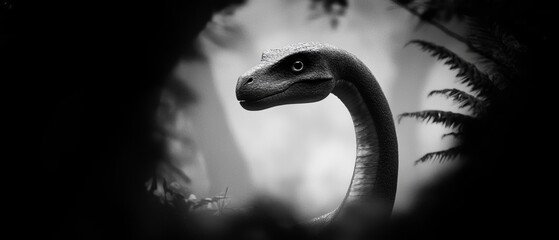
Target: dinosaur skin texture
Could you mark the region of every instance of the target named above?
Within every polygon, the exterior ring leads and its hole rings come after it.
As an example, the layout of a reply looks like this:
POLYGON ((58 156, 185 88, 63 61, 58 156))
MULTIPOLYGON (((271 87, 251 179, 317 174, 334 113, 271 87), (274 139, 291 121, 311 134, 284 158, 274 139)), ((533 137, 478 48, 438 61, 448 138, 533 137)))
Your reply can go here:
POLYGON ((396 192, 398 168, 398 154, 396 134, 392 115, 386 99, 378 83, 368 68, 351 53, 326 44, 316 43, 299 43, 282 48, 269 50, 263 53, 261 63, 240 76, 236 88, 237 98, 243 108, 253 111, 261 110, 280 105, 315 102, 324 99, 331 93, 337 96, 349 110, 354 124, 357 144, 355 166, 351 182, 345 198, 337 209, 320 217, 314 218, 311 222, 320 225, 324 225, 334 220, 351 204, 355 203, 359 204, 364 203, 376 205, 377 215, 386 220, 392 212, 396 192))

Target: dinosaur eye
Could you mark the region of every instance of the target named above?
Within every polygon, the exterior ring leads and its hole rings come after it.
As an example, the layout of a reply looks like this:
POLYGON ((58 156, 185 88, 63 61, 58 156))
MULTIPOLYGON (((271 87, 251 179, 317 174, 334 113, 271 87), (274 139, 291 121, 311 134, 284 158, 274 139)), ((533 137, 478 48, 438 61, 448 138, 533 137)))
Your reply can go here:
POLYGON ((302 61, 295 61, 292 66, 292 70, 296 72, 298 72, 302 70, 303 70, 304 65, 302 61))

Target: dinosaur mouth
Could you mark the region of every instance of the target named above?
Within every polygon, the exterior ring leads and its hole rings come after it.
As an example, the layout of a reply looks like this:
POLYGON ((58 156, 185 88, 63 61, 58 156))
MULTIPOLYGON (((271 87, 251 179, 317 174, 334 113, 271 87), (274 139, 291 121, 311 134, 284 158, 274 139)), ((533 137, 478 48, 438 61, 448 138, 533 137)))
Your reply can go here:
POLYGON ((311 96, 304 96, 308 93, 313 91, 300 91, 303 89, 315 89, 319 86, 329 82, 332 79, 328 78, 322 79, 304 80, 293 83, 289 85, 283 89, 261 97, 253 99, 248 98, 242 99, 238 99, 240 104, 244 109, 254 111, 261 110, 280 105, 290 104, 294 103, 313 102, 315 97, 311 96))
POLYGON ((282 93, 286 91, 292 86, 295 84, 292 84, 283 89, 276 92, 274 92, 262 97, 251 99, 237 99, 242 103, 249 103, 256 102, 272 97, 282 93))
POLYGON ((274 97, 276 97, 290 88, 288 86, 288 88, 257 99, 239 99, 239 102, 242 107, 247 110, 253 110, 251 111, 261 110, 274 106, 273 101, 274 97))
POLYGON ((288 90, 291 86, 291 85, 284 89, 270 94, 259 98, 253 99, 239 99, 239 102, 242 103, 252 103, 260 101, 274 96, 282 93, 288 90))

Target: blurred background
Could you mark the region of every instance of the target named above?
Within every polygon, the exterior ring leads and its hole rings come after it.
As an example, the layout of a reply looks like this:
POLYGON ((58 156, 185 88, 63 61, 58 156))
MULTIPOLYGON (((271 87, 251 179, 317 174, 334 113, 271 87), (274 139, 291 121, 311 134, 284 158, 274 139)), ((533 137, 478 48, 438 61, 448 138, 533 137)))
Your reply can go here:
MULTIPOLYGON (((213 13, 211 19, 194 41, 196 54, 181 59, 174 68, 170 80, 164 87, 160 110, 160 124, 165 126, 167 162, 181 169, 190 180, 183 184, 198 197, 215 196, 227 190, 234 204, 241 204, 259 195, 269 195, 291 204, 302 217, 316 216, 331 211, 341 202, 347 190, 352 173, 356 148, 354 131, 350 115, 340 101, 332 95, 323 101, 311 104, 282 106, 256 112, 245 111, 236 101, 235 87, 238 76, 259 62, 262 51, 300 42, 324 42, 344 49, 354 54, 368 66, 377 79, 387 97, 395 119, 400 113, 425 109, 437 109, 464 112, 442 97, 427 98, 428 91, 444 88, 465 89, 454 81, 455 73, 415 46, 405 44, 414 39, 427 40, 446 47, 469 60, 465 46, 428 24, 420 25, 417 18, 390 1, 378 0, 353 0, 346 7, 342 4, 322 5, 329 1, 289 0, 254 0, 213 13), (191 90, 192 100, 172 92, 183 86, 191 90)), ((395 212, 405 211, 413 202, 415 191, 454 165, 452 161, 441 164, 434 162, 414 165, 414 161, 426 153, 448 148, 453 143, 451 138, 441 139, 441 135, 449 131, 441 126, 410 120, 404 120, 396 126, 399 146, 399 176, 395 212)), ((447 26, 460 33, 461 23, 451 23, 447 26)), ((171 172, 162 170, 163 176, 171 172)))

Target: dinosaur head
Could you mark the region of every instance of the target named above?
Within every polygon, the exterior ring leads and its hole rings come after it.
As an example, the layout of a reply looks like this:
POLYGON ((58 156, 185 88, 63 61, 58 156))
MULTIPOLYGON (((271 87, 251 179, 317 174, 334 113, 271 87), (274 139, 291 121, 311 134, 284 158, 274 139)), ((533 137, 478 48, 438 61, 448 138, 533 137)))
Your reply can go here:
POLYGON ((334 48, 327 45, 314 43, 295 44, 281 49, 274 49, 264 52, 262 56, 261 63, 257 66, 251 69, 239 77, 236 89, 236 95, 242 107, 248 110, 261 110, 279 105, 314 102, 319 101, 327 97, 331 92, 335 86, 334 77, 329 65, 325 58, 325 54, 321 53, 325 48, 334 48))

